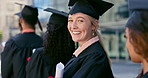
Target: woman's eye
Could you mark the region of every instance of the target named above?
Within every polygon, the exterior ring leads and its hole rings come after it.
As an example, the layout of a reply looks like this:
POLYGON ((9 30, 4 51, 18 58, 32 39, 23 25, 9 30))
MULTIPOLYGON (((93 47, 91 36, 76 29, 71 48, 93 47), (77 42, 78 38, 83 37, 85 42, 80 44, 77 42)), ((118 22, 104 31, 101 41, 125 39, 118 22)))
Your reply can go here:
POLYGON ((68 20, 68 22, 73 22, 73 20, 68 20))
POLYGON ((78 22, 85 22, 82 20, 78 20, 78 22))

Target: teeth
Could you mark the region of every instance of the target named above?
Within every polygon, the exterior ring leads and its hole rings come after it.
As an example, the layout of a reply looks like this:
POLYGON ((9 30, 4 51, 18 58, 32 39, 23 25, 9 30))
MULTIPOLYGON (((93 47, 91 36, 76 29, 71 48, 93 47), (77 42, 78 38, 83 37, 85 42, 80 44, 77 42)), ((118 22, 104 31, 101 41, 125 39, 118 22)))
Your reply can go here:
POLYGON ((73 34, 79 34, 81 32, 73 32, 73 34))

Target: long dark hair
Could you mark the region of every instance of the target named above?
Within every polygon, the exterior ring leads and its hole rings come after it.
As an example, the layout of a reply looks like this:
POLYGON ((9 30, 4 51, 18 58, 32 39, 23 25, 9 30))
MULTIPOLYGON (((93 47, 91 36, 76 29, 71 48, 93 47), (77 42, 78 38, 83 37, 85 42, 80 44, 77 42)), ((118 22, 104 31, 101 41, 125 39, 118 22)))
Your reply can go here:
POLYGON ((59 24, 49 23, 47 27, 47 30, 45 35, 44 46, 44 52, 46 53, 51 57, 57 62, 61 62, 65 64, 66 64, 71 57, 73 52, 74 52, 75 48, 74 42, 73 42, 71 37, 68 31, 67 27, 67 23, 63 24, 59 24))

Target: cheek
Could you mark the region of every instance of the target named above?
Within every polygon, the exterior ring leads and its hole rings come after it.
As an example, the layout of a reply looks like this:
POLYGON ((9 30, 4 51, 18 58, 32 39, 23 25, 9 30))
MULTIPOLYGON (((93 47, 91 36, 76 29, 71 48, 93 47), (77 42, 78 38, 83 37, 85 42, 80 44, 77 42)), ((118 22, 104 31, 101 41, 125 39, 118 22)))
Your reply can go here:
POLYGON ((126 39, 126 47, 128 50, 128 41, 126 39))
POLYGON ((126 43, 126 47, 127 49, 130 48, 131 45, 128 38, 127 37, 126 43))
POLYGON ((86 33, 90 36, 92 36, 92 30, 88 29, 87 29, 86 33))
POLYGON ((126 43, 126 47, 130 55, 131 55, 131 53, 133 48, 127 38, 126 43))
POLYGON ((70 25, 67 25, 67 28, 70 33, 70 25))
POLYGON ((140 62, 140 59, 138 54, 136 54, 136 51, 135 53, 134 48, 131 43, 127 40, 126 42, 126 46, 130 56, 132 61, 135 62, 140 62))
POLYGON ((91 32, 92 31, 92 27, 90 23, 87 23, 83 25, 83 30, 84 28, 87 32, 91 32))
POLYGON ((89 36, 92 35, 92 31, 90 27, 84 27, 83 29, 85 34, 89 36))

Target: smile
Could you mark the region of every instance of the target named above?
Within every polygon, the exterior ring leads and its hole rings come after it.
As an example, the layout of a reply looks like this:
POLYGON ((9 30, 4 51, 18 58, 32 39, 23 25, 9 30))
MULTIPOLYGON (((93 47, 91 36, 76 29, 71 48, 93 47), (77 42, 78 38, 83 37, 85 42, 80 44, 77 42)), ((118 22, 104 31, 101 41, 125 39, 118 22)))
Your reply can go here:
POLYGON ((71 32, 74 34, 80 34, 80 32, 71 32))

